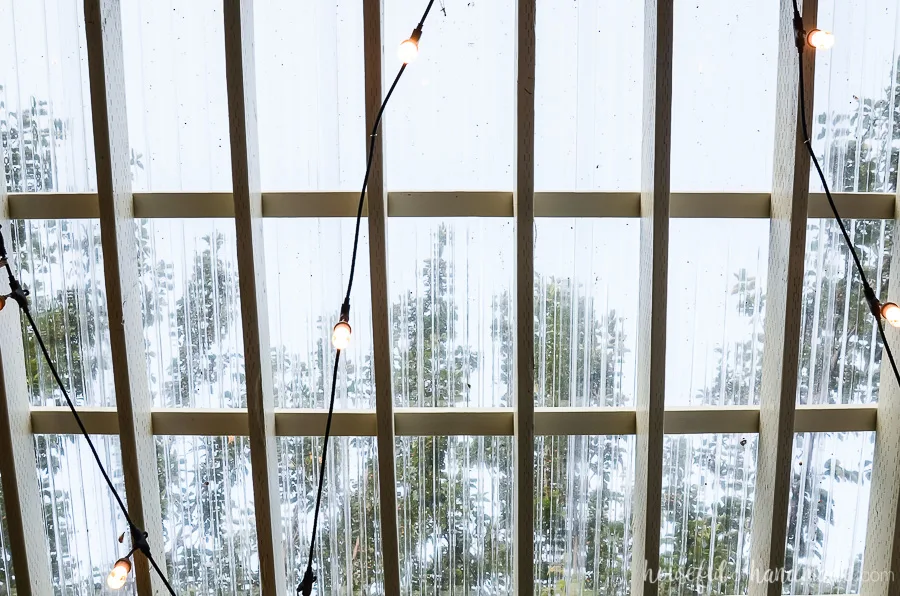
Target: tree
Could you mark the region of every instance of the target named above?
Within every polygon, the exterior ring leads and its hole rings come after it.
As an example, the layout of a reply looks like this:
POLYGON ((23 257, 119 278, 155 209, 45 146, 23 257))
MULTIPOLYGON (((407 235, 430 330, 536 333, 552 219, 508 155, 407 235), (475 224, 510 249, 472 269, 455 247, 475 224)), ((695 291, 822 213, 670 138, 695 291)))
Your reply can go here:
MULTIPOLYGON (((397 444, 398 502, 405 523, 400 529, 402 571, 407 592, 498 594, 512 587, 512 440, 504 437, 402 437, 397 444)), ((608 594, 626 591, 630 580, 630 494, 626 470, 633 455, 629 438, 595 436, 537 438, 536 561, 539 594, 608 594)), ((661 569, 663 589, 670 594, 740 593, 746 588, 754 482, 754 441, 742 436, 706 435, 666 439, 661 569)), ((251 504, 241 492, 250 474, 246 441, 227 437, 160 440, 158 451, 168 568, 183 592, 224 594, 259 591, 250 554, 255 531, 251 504), (207 567, 215 559, 216 578, 207 567)), ((137 232, 149 358, 165 359, 164 378, 151 380, 163 405, 181 407, 211 398, 214 385, 232 374, 243 388, 241 353, 222 341, 238 325, 234 267, 221 233, 203 235, 199 249, 188 257, 185 285, 177 288, 171 264, 152 255, 153 225, 141 220, 137 232), (175 349, 170 353, 154 353, 150 333, 162 331, 175 349)), ((832 224, 810 224, 808 253, 814 257, 805 277, 799 403, 860 403, 872 401, 878 382, 880 346, 849 261, 832 224)), ((535 393, 540 406, 622 406, 628 402, 623 363, 627 354, 624 318, 595 304, 586 289, 569 278, 539 275, 535 281, 535 393)), ((462 341, 454 292, 453 229, 440 225, 431 238, 431 254, 418 273, 420 292, 406 291, 391 303, 393 395, 397 406, 447 407, 471 403, 470 377, 482 366, 482 356, 462 341)), ((51 345, 59 347, 62 377, 78 400, 99 389, 106 366, 96 350, 108 328, 105 311, 88 309, 80 301, 85 291, 102 297, 103 284, 85 275, 80 286, 46 287, 42 277, 63 267, 91 271, 99 264, 99 238, 93 232, 72 243, 74 222, 56 221, 41 224, 48 233, 36 236, 27 222, 17 222, 12 237, 16 252, 36 256, 17 265, 33 279, 35 314, 51 345)), ((329 456, 327 490, 316 553, 322 592, 382 593, 384 580, 374 571, 380 550, 375 444, 371 438, 337 438, 329 456)), ((856 484, 868 481, 872 462, 846 462, 838 453, 813 466, 821 441, 813 434, 794 441, 805 455, 793 468, 786 567, 809 588, 821 592, 852 589, 859 581, 860 558, 855 557, 843 579, 823 569, 825 541, 840 496, 828 488, 829 481, 856 484)), ((855 113, 818 115, 826 168, 838 191, 888 191, 896 188, 899 150, 893 138, 900 125, 900 61, 883 98, 862 98, 855 113)), ((7 188, 14 192, 55 190, 54 144, 67 133, 64 121, 51 118, 47 101, 31 99, 26 109, 0 120, 7 188)), ((72 517, 57 515, 79 496, 50 482, 68 460, 70 444, 37 437, 46 523, 57 593, 93 594, 102 581, 104 569, 78 574, 70 541, 72 517)), ((286 544, 301 557, 291 562, 294 577, 302 573, 315 498, 320 440, 303 439, 281 444, 286 544)), ((309 355, 278 348, 272 352, 283 404, 321 408, 329 394, 332 351, 327 342, 331 316, 319 321, 320 336, 309 355)), ((761 325, 752 334, 721 349, 715 379, 695 396, 702 405, 736 405, 756 403, 761 379, 761 325)), ((500 348, 499 403, 512 404, 514 362, 512 296, 494 296, 491 335, 500 348)), ((850 225, 871 279, 886 280, 885 247, 892 241, 893 228, 883 222, 857 221, 850 225)), ((734 277, 731 302, 739 317, 759 321, 766 303, 758 281, 742 270, 734 277)), ((348 403, 372 404, 371 358, 342 367, 341 386, 348 403)), ((60 399, 26 329, 28 379, 33 401, 60 399)), ((221 398, 235 406, 247 401, 242 391, 221 398)), ((0 588, 10 581, 0 561, 0 588)))
MULTIPOLYGON (((633 457, 630 439, 612 436, 570 436, 566 437, 536 437, 537 497, 536 505, 538 585, 541 594, 571 593, 594 594, 620 593, 626 590, 629 582, 627 555, 630 545, 630 531, 626 514, 628 510, 624 473, 633 457)), ((628 399, 623 387, 626 348, 625 320, 614 311, 600 312, 587 289, 567 278, 537 275, 535 285, 535 323, 536 401, 541 406, 625 406, 628 399)), ((505 357, 513 358, 510 350, 505 357)))
POLYGON ((5 101, 5 86, 0 84, 0 112, 3 116, 0 120, 0 146, 2 146, 5 167, 6 187, 7 192, 29 192, 52 191, 57 189, 55 165, 53 159, 55 142, 64 138, 67 130, 62 119, 50 119, 49 101, 32 97, 25 102, 26 108, 19 112, 9 111, 5 101))
MULTIPOLYGON (((469 591, 486 594, 505 591, 511 587, 511 442, 505 438, 467 437, 401 437, 396 453, 398 506, 403 520, 399 536, 405 588, 409 593, 469 591)), ((395 403, 402 406, 449 406, 469 403, 471 386, 469 380, 479 365, 479 354, 459 341, 457 298, 453 293, 455 266, 446 253, 455 240, 453 229, 441 224, 431 237, 431 258, 425 260, 420 273, 420 295, 409 290, 391 308, 392 355, 395 403)))
MULTIPOLYGON (((238 407, 246 403, 245 395, 236 395, 226 388, 224 395, 215 394, 222 386, 225 375, 234 375, 233 382, 223 386, 245 386, 241 371, 243 354, 227 339, 234 329, 240 329, 237 290, 237 273, 233 253, 228 253, 226 238, 218 229, 202 234, 198 240, 199 247, 189 259, 187 276, 182 285, 176 282, 175 262, 156 256, 153 223, 142 219, 138 224, 138 265, 141 276, 144 300, 143 309, 147 339, 145 343, 149 357, 153 360, 167 358, 166 378, 161 380, 151 376, 151 385, 156 393, 155 400, 169 407, 197 407, 220 403, 224 406, 238 407), (152 333, 158 340, 167 335, 172 354, 159 354, 154 351, 155 345, 148 339, 152 333)), ((162 347, 166 340, 156 342, 162 347)))
MULTIPOLYGON (((215 229, 210 233, 200 233, 194 253, 186 255, 187 269, 185 279, 178 282, 172 257, 156 251, 154 225, 146 220, 137 222, 138 248, 137 262, 142 281, 144 325, 148 356, 152 362, 161 361, 165 367, 165 379, 150 377, 155 402, 170 407, 195 407, 216 404, 240 406, 246 403, 242 353, 229 338, 239 326, 234 257, 223 233, 215 229), (216 394, 223 387, 239 387, 239 393, 216 394)), ((167 563, 172 583, 182 593, 213 594, 258 593, 258 564, 251 559, 256 534, 252 502, 246 495, 251 475, 248 443, 241 437, 166 437, 157 440, 157 455, 167 563)))
MULTIPOLYGON (((102 302, 105 289, 91 274, 99 264, 100 252, 99 233, 96 228, 82 222, 51 220, 42 223, 11 221, 11 233, 6 235, 15 265, 32 293, 31 304, 32 312, 56 361, 62 379, 76 403, 99 399, 104 394, 107 371, 99 354, 102 349, 100 337, 106 333, 108 323, 104 309, 89 307, 84 300, 88 295, 102 302), (76 278, 75 282, 56 285, 48 280, 59 280, 63 271, 76 278)), ((81 594, 95 593, 108 570, 85 569, 75 554, 72 497, 67 483, 59 482, 60 472, 78 450, 74 436, 36 436, 35 445, 46 530, 55 592, 61 594, 64 585, 81 594)), ((59 187, 54 155, 68 133, 63 120, 50 118, 49 102, 31 97, 21 112, 9 112, 4 102, 0 101, 0 148, 5 166, 5 185, 9 192, 52 191, 59 187)), ((63 405, 62 396, 40 354, 33 335, 22 316, 22 331, 25 344, 27 383, 32 403, 38 405, 63 405)), ((7 586, 6 565, 0 563, 0 590, 7 586)), ((114 479, 121 479, 121 467, 113 467, 110 471, 114 479)), ((0 85, 0 98, 5 96, 0 85)))
MULTIPOLYGON (((95 223, 52 219, 42 223, 15 221, 10 239, 18 270, 32 293, 32 311, 54 357, 62 377, 76 403, 102 404, 113 395, 108 365, 108 332, 102 276, 99 228, 95 223)), ((166 264, 150 260, 151 223, 138 221, 139 270, 145 282, 145 327, 169 329, 180 352, 171 363, 163 387, 163 403, 174 405, 188 400, 187 389, 215 380, 223 367, 218 363, 240 357, 222 349, 218 340, 224 328, 233 325, 234 294, 227 291, 236 283, 231 261, 223 254, 221 236, 212 235, 203 239, 207 246, 194 254, 185 292, 176 296, 166 264), (175 307, 171 320, 162 320, 159 304, 171 299, 175 307), (220 327, 211 330, 206 322, 216 320, 220 327), (198 305, 206 307, 204 311, 191 310, 198 305)), ((73 515, 86 487, 59 480, 63 471, 76 464, 75 436, 38 437, 36 447, 56 593, 94 594, 99 590, 109 569, 79 567, 72 539, 76 531, 73 515)), ((225 517, 252 521, 251 509, 236 510, 229 489, 249 474, 246 453, 232 443, 224 445, 211 437, 178 452, 176 442, 160 441, 159 468, 166 479, 181 478, 183 487, 192 477, 185 467, 189 462, 198 468, 196 474, 206 474, 195 493, 191 502, 213 506, 187 521, 206 537, 211 531, 222 543, 249 542, 253 535, 220 522, 225 517)), ((7 188, 12 192, 56 189, 54 153, 66 130, 61 121, 48 122, 48 103, 33 99, 23 114, 5 113, 0 125, 7 188)), ((29 389, 33 403, 62 405, 62 398, 28 328, 23 326, 29 389)), ((257 571, 230 559, 225 566, 234 585, 248 586, 257 571)), ((175 505, 184 505, 185 494, 174 494, 177 503, 169 507, 166 481, 162 483, 163 509, 174 520, 175 505)), ((169 569, 184 579, 193 559, 177 559, 169 569)), ((112 478, 122 487, 122 471, 117 459, 110 458, 112 478)), ((133 167, 141 168, 141 154, 132 155, 133 167)), ((249 543, 242 548, 249 554, 249 543)))
MULTIPOLYGON (((383 594, 383 579, 375 570, 380 551, 380 527, 377 500, 377 454, 372 437, 330 437, 325 484, 316 542, 317 587, 320 593, 383 594)), ((286 438, 280 441, 282 520, 288 556, 288 582, 297 585, 305 572, 315 503, 322 443, 321 438, 286 438)), ((272 357, 280 403, 289 407, 324 408, 330 395, 333 352, 328 340, 336 313, 318 320, 318 338, 311 354, 292 354, 284 347, 273 347, 272 357)), ((342 358, 342 367, 339 373, 338 402, 353 405, 374 404, 374 384, 370 358, 360 365, 349 358, 342 358)))

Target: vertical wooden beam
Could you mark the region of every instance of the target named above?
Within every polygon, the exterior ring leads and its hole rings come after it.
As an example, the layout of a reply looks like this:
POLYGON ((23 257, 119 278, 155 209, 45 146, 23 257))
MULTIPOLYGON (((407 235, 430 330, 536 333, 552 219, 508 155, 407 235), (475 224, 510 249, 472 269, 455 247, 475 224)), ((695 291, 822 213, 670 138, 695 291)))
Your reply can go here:
MULTIPOLYGON (((866 540, 863 563, 863 580, 860 591, 861 596, 897 596, 900 592, 900 500, 900 390, 887 356, 883 354, 881 367, 875 449, 873 462, 871 488, 866 531, 866 540)), ((900 295, 900 241, 895 240, 892 247, 891 274, 888 286, 887 300, 896 300, 900 295)), ((900 330, 885 324, 885 334, 896 355, 900 341, 900 330)), ((895 230, 900 230, 900 193, 895 202, 895 230)))
POLYGON ((516 236, 516 307, 517 329, 515 348, 516 369, 514 438, 515 452, 515 594, 530 594, 534 592, 534 320, 534 107, 536 45, 536 0, 518 0, 516 50, 517 72, 516 98, 517 114, 514 209, 516 236))
MULTIPOLYGON (((387 194, 384 183, 383 152, 386 123, 382 120, 380 133, 376 140, 372 164, 368 181, 368 223, 374 359, 373 365, 376 389, 376 430, 378 459, 382 554, 386 594, 400 594, 400 573, 395 464, 395 435, 393 407, 391 349, 386 241, 387 211, 387 194)), ((382 100, 382 45, 383 9, 381 0, 363 0, 366 132, 371 131, 382 100)), ((369 144, 368 135, 363 141, 366 151, 369 144)))
POLYGON ((285 594, 286 570, 283 552, 274 409, 274 390, 271 365, 268 316, 256 108, 253 14, 253 0, 224 0, 224 21, 226 72, 237 255, 246 377, 249 435, 262 593, 281 596, 285 594))
MULTIPOLYGON (((763 360, 756 496, 751 533, 750 596, 780 596, 782 588, 788 515, 791 464, 800 349, 801 305, 809 192, 810 160, 802 139, 800 122, 797 51, 794 39, 792 0, 780 0, 780 6, 773 187, 771 203, 769 257, 765 326, 765 348, 763 360)), ((808 117, 812 114, 814 71, 814 53, 807 48, 804 57, 805 106, 808 117)), ((804 0, 802 9, 805 27, 814 27, 818 0, 804 0)))
MULTIPOLYGON (((127 125, 122 26, 119 1, 115 0, 85 0, 85 18, 100 220, 113 371, 127 502, 129 513, 134 522, 149 533, 149 543, 158 563, 164 565, 162 530, 156 447, 151 425, 152 397, 147 376, 142 317, 142 300, 137 268, 134 264, 137 252, 133 214, 129 147, 127 125)), ((142 596, 161 593, 164 588, 143 556, 134 557, 138 593, 142 596)))
POLYGON ((644 84, 641 195, 641 256, 640 265, 636 405, 636 478, 634 496, 631 594, 637 596, 657 595, 659 566, 665 383, 667 290, 669 236, 673 15, 673 0, 645 0, 644 84))
MULTIPOLYGON (((16 593, 20 596, 39 596, 52 593, 51 573, 33 438, 31 431, 29 394, 27 386, 24 350, 19 310, 13 303, 0 314, 0 454, 0 470, 13 568, 16 578, 16 593)), ((11 241, 12 235, 4 176, 0 176, 0 221, 5 239, 11 241)), ((5 294, 9 292, 5 272, 0 272, 2 283, 0 290, 5 294)))

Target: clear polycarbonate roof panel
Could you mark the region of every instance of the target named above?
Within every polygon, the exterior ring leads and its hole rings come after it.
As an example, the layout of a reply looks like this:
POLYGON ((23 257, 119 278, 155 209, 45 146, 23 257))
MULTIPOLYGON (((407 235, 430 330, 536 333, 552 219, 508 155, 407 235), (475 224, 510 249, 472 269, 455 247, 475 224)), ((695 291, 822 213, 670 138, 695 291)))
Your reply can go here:
POLYGON ((224 20, 222 3, 216 0, 193 0, 189 2, 174 0, 135 0, 121 3, 126 101, 133 190, 141 191, 230 191, 232 184, 224 47, 224 20))
POLYGON ((779 6, 775 0, 748 0, 741 2, 723 2, 719 0, 698 0, 691 2, 675 2, 672 78, 671 185, 672 191, 771 191, 775 132, 776 85, 779 6))
POLYGON ((83 4, 80 0, 2 0, 0 4, 0 135, 6 178, 6 191, 13 192, 88 192, 96 190, 96 180, 83 4))
POLYGON ((643 88, 644 4, 640 2, 559 2, 555 0, 538 0, 536 20, 535 127, 535 189, 539 191, 638 190, 640 185, 643 88))
MULTIPOLYGON (((405 72, 385 113, 385 181, 391 190, 503 190, 512 188, 515 153, 515 51, 516 13, 514 0, 499 0, 488 2, 452 2, 445 0, 435 4, 424 27, 418 58, 405 72)), ((385 94, 401 65, 396 51, 402 40, 408 38, 421 17, 427 3, 420 0, 386 0, 383 7, 384 89, 385 94)))
MULTIPOLYGON (((814 149, 821 162, 831 189, 835 192, 895 192, 897 179, 897 144, 900 139, 900 120, 897 116, 900 105, 900 73, 897 68, 900 63, 900 6, 892 0, 868 0, 864 2, 849 0, 822 0, 818 5, 817 27, 834 32, 835 44, 829 51, 816 52, 815 85, 811 135, 814 149)), ((812 165, 810 191, 821 192, 823 187, 812 165)))
POLYGON ((366 141, 364 109, 363 2, 348 0, 324 2, 316 0, 270 0, 254 4, 254 44, 261 184, 265 190, 359 190, 364 172, 366 141))

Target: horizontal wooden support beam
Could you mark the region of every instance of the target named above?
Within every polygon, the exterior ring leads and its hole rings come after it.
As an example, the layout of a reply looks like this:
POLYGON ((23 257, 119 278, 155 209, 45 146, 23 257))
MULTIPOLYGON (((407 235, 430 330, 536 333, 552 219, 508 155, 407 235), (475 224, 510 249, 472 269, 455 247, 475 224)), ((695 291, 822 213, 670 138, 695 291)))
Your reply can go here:
POLYGON ((209 436, 248 436, 248 415, 246 409, 202 409, 173 408, 169 409, 155 409, 152 413, 153 434, 160 435, 209 436))
POLYGON ((510 408, 477 409, 449 408, 395 408, 394 415, 396 436, 513 436, 514 411, 510 408))
MULTIPOLYGON (((79 434, 80 430, 68 407, 32 407, 31 412, 32 434, 79 434)), ((116 407, 93 407, 91 408, 78 408, 79 414, 88 432, 93 435, 117 435, 119 431, 119 424, 116 407)))
POLYGON ((446 191, 448 192, 388 192, 388 217, 420 217, 436 214, 442 217, 513 217, 513 192, 476 191, 462 192, 446 191))
MULTIPOLYGON (((397 408, 394 413, 397 436, 513 436, 513 414, 512 408, 475 409, 458 408, 397 408)), ((542 435, 630 435, 635 434, 635 410, 621 408, 535 408, 535 434, 542 435)), ((158 435, 216 436, 246 436, 248 432, 246 409, 172 409, 153 409, 152 416, 153 434, 158 435)), ((669 434, 740 433, 757 433, 759 428, 759 409, 754 407, 674 407, 666 410, 664 433, 669 434)), ((827 405, 823 406, 799 406, 796 411, 795 432, 851 432, 876 430, 877 405, 827 405)), ((324 432, 327 413, 323 410, 275 409, 276 435, 281 436, 321 436, 324 432)), ((79 429, 66 407, 34 407, 31 411, 32 433, 37 434, 77 434, 79 429)), ((337 410, 334 416, 332 432, 335 436, 376 436, 375 410, 337 410)), ((83 408, 78 411, 91 434, 109 435, 118 434, 118 421, 115 408, 83 408)))
MULTIPOLYGON (((359 193, 355 191, 336 192, 271 192, 262 194, 263 217, 356 217, 359 199, 359 193)), ((363 206, 363 216, 368 214, 368 204, 366 199, 363 206)))
POLYGON ((535 435, 635 435, 636 421, 636 415, 634 409, 604 408, 535 408, 535 435))
MULTIPOLYGON (((388 215, 393 217, 513 217, 513 193, 504 191, 456 191, 418 192, 396 191, 388 193, 388 215)), ((636 192, 535 192, 535 217, 640 217, 640 194, 636 192)), ((137 218, 234 218, 234 206, 231 193, 212 192, 206 193, 157 192, 134 194, 134 211, 137 218)), ((771 196, 766 193, 671 193, 671 218, 769 218, 771 196)), ((262 195, 264 217, 355 217, 359 195, 356 191, 267 192, 262 195)), ((9 195, 10 215, 12 219, 82 219, 99 217, 97 195, 90 193, 20 193, 9 195)), ((843 193, 833 195, 842 217, 849 219, 893 219, 895 196, 889 193, 843 193)), ((828 218, 832 215, 824 193, 810 193, 809 218, 828 218)), ((362 213, 367 215, 367 203, 362 213)))
POLYGON ((186 192, 174 192, 170 193, 133 193, 134 218, 234 218, 234 202, 232 193, 212 192, 208 193, 186 192))
POLYGON ((99 205, 97 193, 22 193, 9 195, 9 213, 10 219, 99 219, 99 205))
POLYGON ((676 193, 671 193, 670 218, 768 218, 770 210, 770 195, 766 193, 676 193))
POLYGON ((741 433, 755 433, 759 431, 760 408, 746 407, 696 408, 683 407, 666 409, 665 413, 664 428, 664 434, 741 433))
MULTIPOLYGON (((275 422, 276 436, 320 436, 324 435, 327 418, 327 410, 304 410, 294 409, 290 410, 276 409, 275 416, 275 422)), ((331 434, 335 436, 376 436, 376 417, 375 410, 336 410, 332 422, 331 434)))
POLYGON ((640 192, 535 192, 534 202, 535 217, 628 217, 635 218, 640 217, 640 192))
MULTIPOLYGON (((847 219, 894 219, 895 195, 890 193, 833 193, 832 196, 842 218, 847 219)), ((825 218, 829 219, 833 217, 833 213, 824 193, 809 193, 808 218, 825 218)))
POLYGON ((795 413, 794 432, 853 432, 872 431, 876 430, 877 406, 873 405, 828 405, 826 406, 797 406, 795 413))

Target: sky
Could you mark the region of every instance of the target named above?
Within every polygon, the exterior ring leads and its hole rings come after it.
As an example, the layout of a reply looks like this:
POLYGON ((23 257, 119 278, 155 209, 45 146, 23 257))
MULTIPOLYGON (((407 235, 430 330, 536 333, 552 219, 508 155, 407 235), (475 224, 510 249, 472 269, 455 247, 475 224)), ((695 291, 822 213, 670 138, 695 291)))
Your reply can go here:
MULTIPOLYGON (((407 71, 385 117, 386 181, 389 190, 513 190, 515 149, 515 17, 513 0, 438 1, 425 27, 419 59, 407 71)), ((640 182, 643 33, 641 2, 539 0, 537 22, 535 181, 536 190, 638 190, 640 182)), ((261 176, 264 190, 358 190, 365 163, 361 2, 257 0, 255 18, 261 176)), ((772 175, 778 15, 776 0, 732 1, 675 2, 672 125, 672 191, 770 191, 772 175)), ((228 191, 231 185, 221 6, 215 0, 122 2, 129 137, 135 161, 135 191, 228 191)), ((671 222, 666 403, 686 406, 698 389, 709 385, 717 346, 749 335, 755 323, 732 319, 727 285, 740 267, 766 279, 768 221, 676 221, 671 222)), ((0 97, 9 111, 21 109, 30 97, 50 98, 52 117, 63 119, 67 137, 55 146, 59 190, 92 192, 96 187, 81 3, 74 0, 0 0, 0 97)), ((266 246, 272 343, 304 349, 314 344, 318 316, 335 317, 348 268, 352 221, 266 221, 266 246)), ((861 98, 879 96, 888 83, 898 49, 900 8, 890 0, 821 0, 818 26, 835 31, 837 46, 818 56, 814 113, 854 112, 861 98)), ((541 274, 575 276, 598 301, 622 313, 636 340, 638 222, 625 220, 593 221, 561 219, 536 222, 535 269, 541 274)), ((459 282, 455 291, 464 337, 483 354, 484 363, 473 384, 479 405, 496 404, 497 347, 491 339, 486 298, 513 287, 514 228, 510 219, 452 221, 458 239, 451 253, 459 282)), ((435 222, 390 221, 388 233, 389 291, 393 299, 415 288, 435 222)), ((394 50, 419 19, 422 0, 384 0, 384 72, 388 82, 399 65, 394 50)), ((155 250, 158 258, 184 264, 183 246, 210 231, 209 222, 160 222, 155 250)), ((361 265, 353 302, 354 360, 371 351, 365 221, 361 265)), ((625 375, 634 378, 634 361, 629 361, 625 375)))

